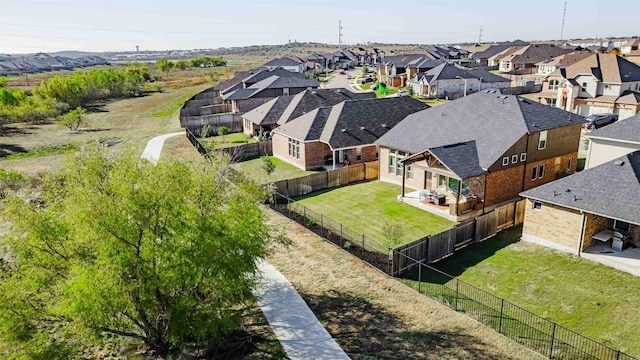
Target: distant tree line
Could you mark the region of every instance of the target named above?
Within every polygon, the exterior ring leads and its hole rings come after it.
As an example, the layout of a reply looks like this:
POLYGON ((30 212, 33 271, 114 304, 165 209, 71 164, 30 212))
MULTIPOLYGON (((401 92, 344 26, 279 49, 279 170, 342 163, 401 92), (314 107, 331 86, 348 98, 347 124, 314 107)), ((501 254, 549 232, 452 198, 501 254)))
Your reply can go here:
POLYGON ((226 66, 226 61, 221 57, 216 57, 203 56, 189 60, 183 60, 171 61, 165 58, 160 58, 157 62, 158 71, 159 70, 167 74, 173 69, 177 69, 184 70, 190 67, 196 68, 199 67, 213 67, 226 66))
POLYGON ((149 83, 152 80, 147 66, 128 65, 125 70, 115 69, 95 70, 76 72, 71 77, 55 76, 50 78, 33 89, 33 96, 28 96, 23 89, 9 90, 5 79, 0 79, 0 123, 25 122, 37 122, 62 115, 71 109, 85 106, 92 101, 105 99, 138 96, 149 90, 153 90, 149 83))

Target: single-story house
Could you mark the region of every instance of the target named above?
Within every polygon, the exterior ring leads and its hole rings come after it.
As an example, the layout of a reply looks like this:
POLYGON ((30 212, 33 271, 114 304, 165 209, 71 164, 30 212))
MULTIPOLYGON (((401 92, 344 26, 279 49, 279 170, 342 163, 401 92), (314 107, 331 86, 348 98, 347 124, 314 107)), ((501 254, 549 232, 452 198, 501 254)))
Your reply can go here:
MULTIPOLYGON (((595 253, 618 251, 625 253, 628 247, 640 246, 640 151, 636 151, 589 169, 521 193, 527 200, 524 219, 522 239, 581 256, 582 252, 595 253), (595 247, 598 251, 590 251, 590 247, 595 247)), ((640 249, 630 249, 629 256, 640 260, 640 249)))
POLYGON ((378 158, 377 146, 373 143, 386 133, 408 115, 430 107, 410 97, 387 97, 389 98, 353 100, 344 101, 332 106, 319 107, 274 129, 272 133, 273 152, 274 156, 304 170, 327 168, 335 168, 339 166, 374 161, 378 158))
POLYGON ((640 113, 632 117, 601 128, 590 132, 586 136, 589 140, 589 147, 588 154, 585 166, 586 169, 594 167, 624 155, 640 150, 640 113))
POLYGON ((380 180, 402 185, 402 198, 408 202, 418 201, 419 195, 409 195, 406 189, 412 189, 421 196, 419 207, 455 221, 460 221, 487 212, 504 203, 518 199, 521 192, 575 172, 583 117, 512 95, 501 95, 498 90, 485 90, 436 107, 411 114, 377 141, 380 148, 380 180), (423 193, 429 195, 429 199, 423 198, 423 193))
POLYGON ((319 107, 332 106, 344 101, 350 100, 367 99, 376 98, 376 94, 372 92, 354 93, 346 89, 316 89, 312 90, 306 90, 294 96, 282 96, 275 98, 256 108, 242 115, 244 133, 256 135, 273 130, 277 126, 285 124, 289 121, 305 114, 319 107))
POLYGON ((408 84, 412 89, 414 94, 419 96, 433 98, 445 98, 453 94, 463 93, 466 85, 466 93, 469 94, 485 89, 498 89, 510 87, 510 80, 486 71, 478 69, 473 70, 456 65, 447 63, 443 63, 425 72, 418 72, 408 84))

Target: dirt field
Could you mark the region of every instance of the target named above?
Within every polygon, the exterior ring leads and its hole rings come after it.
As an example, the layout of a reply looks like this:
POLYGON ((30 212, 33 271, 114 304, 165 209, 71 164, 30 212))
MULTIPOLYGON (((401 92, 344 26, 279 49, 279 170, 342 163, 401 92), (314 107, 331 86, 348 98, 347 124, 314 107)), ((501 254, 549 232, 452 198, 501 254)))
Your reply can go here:
POLYGON ((324 241, 299 225, 269 210, 270 223, 283 230, 293 243, 288 249, 280 248, 268 260, 285 275, 309 305, 319 319, 346 352, 355 359, 541 359, 541 356, 515 343, 473 320, 419 294, 394 279, 390 278, 324 241))

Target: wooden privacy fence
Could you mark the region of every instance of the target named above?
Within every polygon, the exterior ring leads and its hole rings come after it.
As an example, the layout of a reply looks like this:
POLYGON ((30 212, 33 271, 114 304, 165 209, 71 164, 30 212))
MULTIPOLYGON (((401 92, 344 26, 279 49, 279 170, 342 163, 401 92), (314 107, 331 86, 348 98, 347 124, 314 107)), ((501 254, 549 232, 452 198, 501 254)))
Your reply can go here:
POLYGON ((377 180, 379 171, 379 164, 376 160, 375 162, 362 163, 352 165, 338 169, 320 172, 297 178, 278 181, 273 184, 275 191, 287 197, 292 198, 308 194, 315 191, 341 186, 356 182, 370 180, 377 180))
POLYGON ((244 161, 260 157, 266 155, 273 155, 272 146, 272 140, 262 141, 254 143, 240 145, 232 147, 216 149, 216 151, 229 155, 230 161, 231 163, 235 163, 244 161))
POLYGON ((406 259, 413 259, 419 262, 427 264, 437 261, 452 254, 457 250, 469 244, 483 241, 493 236, 502 230, 523 223, 526 200, 521 200, 498 207, 491 212, 461 223, 446 231, 420 239, 395 249, 392 262, 392 276, 398 276, 416 266, 415 262, 407 263, 406 259))

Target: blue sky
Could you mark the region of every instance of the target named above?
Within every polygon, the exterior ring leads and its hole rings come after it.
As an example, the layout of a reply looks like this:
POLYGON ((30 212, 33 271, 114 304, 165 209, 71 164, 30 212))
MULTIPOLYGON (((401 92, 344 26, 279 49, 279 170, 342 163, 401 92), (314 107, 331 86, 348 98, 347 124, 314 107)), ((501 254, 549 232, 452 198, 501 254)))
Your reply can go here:
MULTIPOLYGON (((21 53, 64 50, 107 51, 135 50, 135 44, 144 50, 211 48, 265 44, 282 44, 290 40, 338 43, 338 21, 343 20, 343 42, 349 44, 373 41, 392 43, 448 43, 477 41, 481 24, 484 41, 559 39, 564 0, 542 0, 523 2, 518 1, 464 0, 347 1, 323 0, 314 1, 296 0, 267 1, 249 0, 82 0, 0 0, 0 53, 21 53)), ((568 0, 564 38, 640 35, 640 0, 568 0)))

